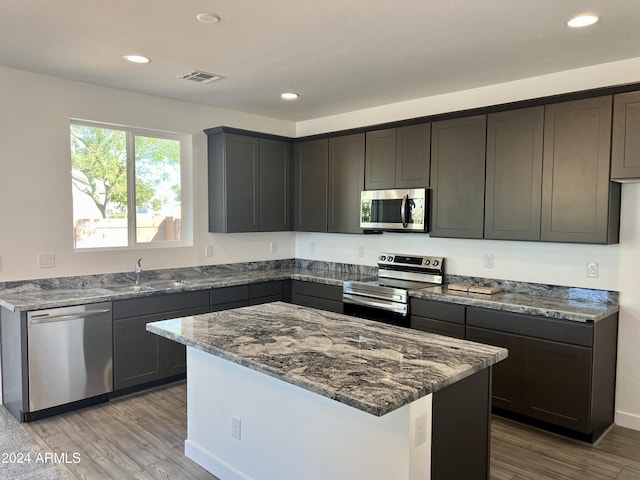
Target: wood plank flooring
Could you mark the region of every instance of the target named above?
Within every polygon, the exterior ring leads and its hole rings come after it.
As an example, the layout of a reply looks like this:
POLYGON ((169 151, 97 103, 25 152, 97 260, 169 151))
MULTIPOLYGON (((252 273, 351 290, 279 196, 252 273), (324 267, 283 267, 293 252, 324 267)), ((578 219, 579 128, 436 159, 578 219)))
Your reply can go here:
MULTIPOLYGON (((111 402, 23 425, 45 452, 80 454, 82 460, 77 464, 66 464, 69 478, 90 480, 155 479, 215 480, 216 478, 185 457, 183 453, 186 434, 186 382, 178 383, 116 400, 111 402)), ((594 479, 640 480, 640 432, 616 426, 595 447, 508 421, 494 416, 492 428, 491 480, 589 480, 594 479)))

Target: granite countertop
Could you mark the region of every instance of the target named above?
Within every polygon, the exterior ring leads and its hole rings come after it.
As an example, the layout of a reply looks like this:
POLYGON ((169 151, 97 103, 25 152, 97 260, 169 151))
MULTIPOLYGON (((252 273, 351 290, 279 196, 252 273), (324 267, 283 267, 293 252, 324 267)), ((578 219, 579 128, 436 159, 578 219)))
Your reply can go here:
MULTIPOLYGON (((411 297, 459 304, 467 306, 484 308, 509 312, 566 320, 582 322, 594 322, 607 317, 619 311, 619 305, 607 303, 598 299, 572 298, 560 298, 520 293, 503 292, 489 295, 453 290, 449 290, 445 285, 418 290, 414 290, 409 293, 411 297)), ((581 294, 585 289, 580 289, 581 294)))
POLYGON ((172 293, 242 285, 261 282, 293 279, 340 286, 347 280, 368 280, 375 278, 370 275, 353 272, 333 271, 302 268, 276 268, 223 272, 212 275, 180 278, 183 282, 178 285, 166 285, 169 279, 160 277, 142 283, 151 289, 139 291, 122 290, 133 283, 129 282, 111 285, 89 286, 80 283, 76 286, 59 288, 45 288, 33 283, 26 282, 25 286, 9 290, 0 290, 0 306, 13 311, 27 311, 98 302, 156 295, 160 293, 172 293))
MULTIPOLYGON (((248 263, 144 272, 147 277, 143 279, 143 284, 152 288, 142 291, 125 290, 134 283, 127 274, 94 275, 35 281, 16 282, 10 285, 0 283, 0 306, 13 311, 27 311, 155 295, 233 286, 270 281, 290 279, 327 284, 341 287, 344 281, 366 281, 376 279, 377 275, 369 266, 318 263, 288 264, 268 264, 268 268, 257 268, 265 265, 248 263), (183 284, 173 285, 171 280, 182 280, 183 284)), ((432 287, 408 292, 412 297, 491 309, 580 322, 592 322, 600 320, 619 311, 617 292, 504 281, 500 281, 507 292, 488 295, 449 290, 444 286, 432 287)), ((478 281, 483 279, 460 277, 450 277, 450 283, 462 283, 467 280, 478 281)))
POLYGON ((506 349, 446 337, 280 302, 156 322, 147 324, 148 331, 260 372, 377 416, 381 416, 475 373, 508 357, 506 349))

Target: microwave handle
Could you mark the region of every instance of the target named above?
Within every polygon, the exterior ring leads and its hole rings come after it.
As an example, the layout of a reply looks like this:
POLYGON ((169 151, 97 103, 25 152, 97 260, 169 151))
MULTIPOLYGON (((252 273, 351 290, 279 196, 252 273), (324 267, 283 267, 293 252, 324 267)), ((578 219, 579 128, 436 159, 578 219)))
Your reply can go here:
POLYGON ((400 211, 403 228, 407 228, 408 224, 407 222, 406 211, 407 204, 408 198, 408 194, 404 194, 402 199, 401 208, 401 213, 400 211))

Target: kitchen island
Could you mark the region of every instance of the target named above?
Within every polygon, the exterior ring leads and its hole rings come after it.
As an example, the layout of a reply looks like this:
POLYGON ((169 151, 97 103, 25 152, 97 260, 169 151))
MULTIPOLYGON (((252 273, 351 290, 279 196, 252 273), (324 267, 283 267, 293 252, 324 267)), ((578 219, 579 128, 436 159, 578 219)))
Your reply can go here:
POLYGON ((274 303, 151 323, 146 326, 149 331, 187 345, 188 438, 185 443, 185 454, 221 479, 349 479, 420 480, 444 478, 488 479, 491 366, 508 355, 505 349, 410 330, 328 312, 278 302, 274 303))

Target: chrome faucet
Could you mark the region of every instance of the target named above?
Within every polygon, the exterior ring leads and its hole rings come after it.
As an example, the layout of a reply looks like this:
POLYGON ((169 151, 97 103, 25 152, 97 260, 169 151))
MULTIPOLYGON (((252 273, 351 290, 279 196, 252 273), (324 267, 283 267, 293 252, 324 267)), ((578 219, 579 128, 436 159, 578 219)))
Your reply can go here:
POLYGON ((142 258, 139 258, 136 263, 135 270, 135 285, 139 286, 141 283, 141 275, 142 271, 141 262, 142 258))

